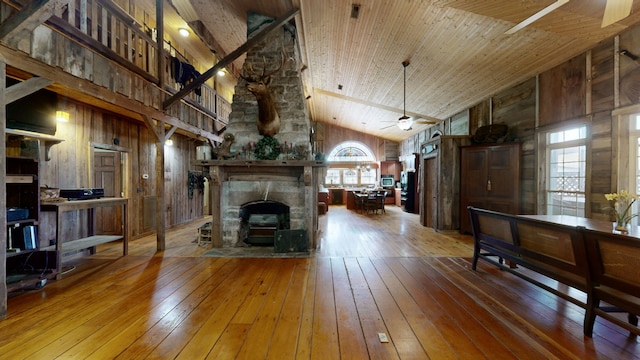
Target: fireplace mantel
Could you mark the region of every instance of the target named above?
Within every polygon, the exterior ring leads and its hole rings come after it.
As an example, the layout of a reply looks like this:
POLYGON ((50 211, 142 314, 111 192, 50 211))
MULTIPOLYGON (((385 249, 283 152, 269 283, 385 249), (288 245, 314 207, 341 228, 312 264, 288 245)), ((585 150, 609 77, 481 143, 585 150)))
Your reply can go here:
POLYGON ((194 165, 202 166, 206 166, 245 167, 271 167, 275 166, 294 167, 304 167, 308 166, 315 167, 322 167, 326 166, 326 162, 318 160, 197 160, 194 165))

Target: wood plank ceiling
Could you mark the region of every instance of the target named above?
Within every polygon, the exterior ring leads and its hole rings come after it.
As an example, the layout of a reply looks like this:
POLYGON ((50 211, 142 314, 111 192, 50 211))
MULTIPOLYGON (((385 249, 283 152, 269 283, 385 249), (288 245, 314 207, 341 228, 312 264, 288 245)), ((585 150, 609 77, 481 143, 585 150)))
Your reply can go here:
MULTIPOLYGON (((200 22, 215 39, 226 55, 246 42, 246 13, 254 12, 273 17, 279 17, 293 7, 302 10, 296 18, 298 37, 303 54, 302 63, 309 68, 303 72, 309 107, 312 120, 352 129, 396 141, 402 140, 431 125, 414 125, 411 131, 403 131, 394 126, 403 112, 403 61, 408 60, 406 87, 406 111, 408 115, 431 119, 446 119, 500 91, 528 79, 585 51, 640 21, 640 1, 635 1, 630 16, 612 25, 600 28, 606 0, 573 0, 512 35, 504 34, 508 29, 554 2, 550 0, 515 1, 511 0, 356 0, 350 1, 338 0, 171 0, 172 4, 188 23, 200 22), (359 6, 358 18, 351 18, 354 3, 359 6)), ((242 57, 233 66, 242 67, 242 57)))

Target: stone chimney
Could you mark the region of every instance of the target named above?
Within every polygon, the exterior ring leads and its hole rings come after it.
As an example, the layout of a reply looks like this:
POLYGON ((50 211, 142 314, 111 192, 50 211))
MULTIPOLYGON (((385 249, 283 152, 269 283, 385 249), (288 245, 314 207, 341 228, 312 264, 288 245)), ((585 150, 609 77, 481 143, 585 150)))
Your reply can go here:
MULTIPOLYGON (((312 160, 310 134, 310 124, 301 77, 300 50, 295 39, 295 28, 288 24, 275 30, 261 42, 251 48, 246 54, 245 67, 250 66, 257 73, 261 73, 264 68, 266 73, 275 70, 282 64, 283 56, 285 62, 280 71, 271 76, 271 81, 269 87, 275 101, 281 124, 279 133, 274 136, 282 146, 286 143, 295 146, 303 146, 309 154, 307 158, 302 160, 312 160)), ((235 140, 231 147, 231 152, 237 154, 239 158, 247 158, 248 144, 257 143, 263 136, 259 134, 257 125, 258 115, 258 106, 256 98, 247 88, 247 81, 241 78, 236 84, 227 131, 235 136, 235 140)), ((249 14, 251 24, 254 14, 249 14)))

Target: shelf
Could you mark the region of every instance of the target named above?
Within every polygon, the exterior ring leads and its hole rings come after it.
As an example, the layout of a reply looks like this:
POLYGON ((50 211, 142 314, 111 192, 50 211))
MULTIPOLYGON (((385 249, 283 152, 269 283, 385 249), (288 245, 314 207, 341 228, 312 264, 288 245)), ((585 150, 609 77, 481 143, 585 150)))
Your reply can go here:
POLYGON ((50 160, 49 154, 51 146, 58 144, 65 140, 56 138, 54 136, 27 131, 15 129, 5 129, 5 132, 7 135, 18 136, 25 139, 29 139, 43 141, 45 149, 44 153, 45 155, 45 162, 50 160))
POLYGON ((6 255, 7 258, 16 256, 30 253, 38 250, 36 249, 31 249, 27 250, 21 249, 20 250, 19 252, 11 252, 7 250, 6 255))
POLYGON ((45 250, 55 250, 57 258, 56 267, 57 272, 56 279, 62 279, 62 257, 63 253, 73 251, 93 248, 98 245, 118 240, 122 240, 123 248, 123 256, 127 255, 128 249, 128 243, 127 236, 128 232, 127 213, 128 198, 119 198, 105 197, 105 198, 44 203, 40 204, 40 211, 54 211, 56 214, 56 244, 42 249, 45 250), (95 235, 92 223, 94 216, 94 210, 98 207, 110 207, 119 205, 122 209, 122 234, 116 235, 95 235), (62 213, 66 211, 73 211, 75 210, 88 210, 88 219, 87 226, 89 236, 76 239, 62 239, 62 213))
POLYGON ((6 183, 19 184, 30 184, 34 182, 35 175, 6 175, 6 183))
POLYGON ((23 220, 7 221, 7 225, 8 227, 13 225, 20 224, 32 224, 37 225, 38 223, 38 221, 34 219, 21 219, 23 220))
MULTIPOLYGON (((62 251, 72 251, 90 248, 99 245, 106 243, 123 239, 123 235, 96 235, 83 238, 75 239, 71 241, 63 242, 61 246, 62 251)), ((56 250, 55 245, 50 246, 41 248, 41 250, 47 250, 52 251, 56 250)))

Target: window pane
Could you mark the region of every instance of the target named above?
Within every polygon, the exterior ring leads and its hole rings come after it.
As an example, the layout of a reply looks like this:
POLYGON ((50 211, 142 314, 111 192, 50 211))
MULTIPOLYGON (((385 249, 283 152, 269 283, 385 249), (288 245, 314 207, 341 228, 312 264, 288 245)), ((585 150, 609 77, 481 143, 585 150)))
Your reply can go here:
POLYGON ((371 170, 366 170, 361 172, 361 184, 367 184, 365 185, 375 184, 377 179, 377 173, 376 169, 369 169, 371 170))
POLYGON ((340 184, 340 170, 336 169, 329 169, 328 168, 327 173, 325 180, 325 185, 335 185, 340 184))
POLYGON ((358 184, 358 179, 357 172, 354 170, 348 169, 350 170, 345 170, 343 174, 344 184, 353 185, 358 184))
POLYGON ((572 141, 583 139, 586 139, 586 126, 581 126, 581 127, 550 133, 548 134, 548 138, 549 144, 554 144, 563 142, 572 141))
POLYGON ((586 125, 548 134, 548 157, 549 161, 547 165, 547 214, 562 215, 585 216, 586 166, 586 148, 584 144, 587 133, 586 125), (571 146, 562 146, 562 142, 571 142, 571 146))

